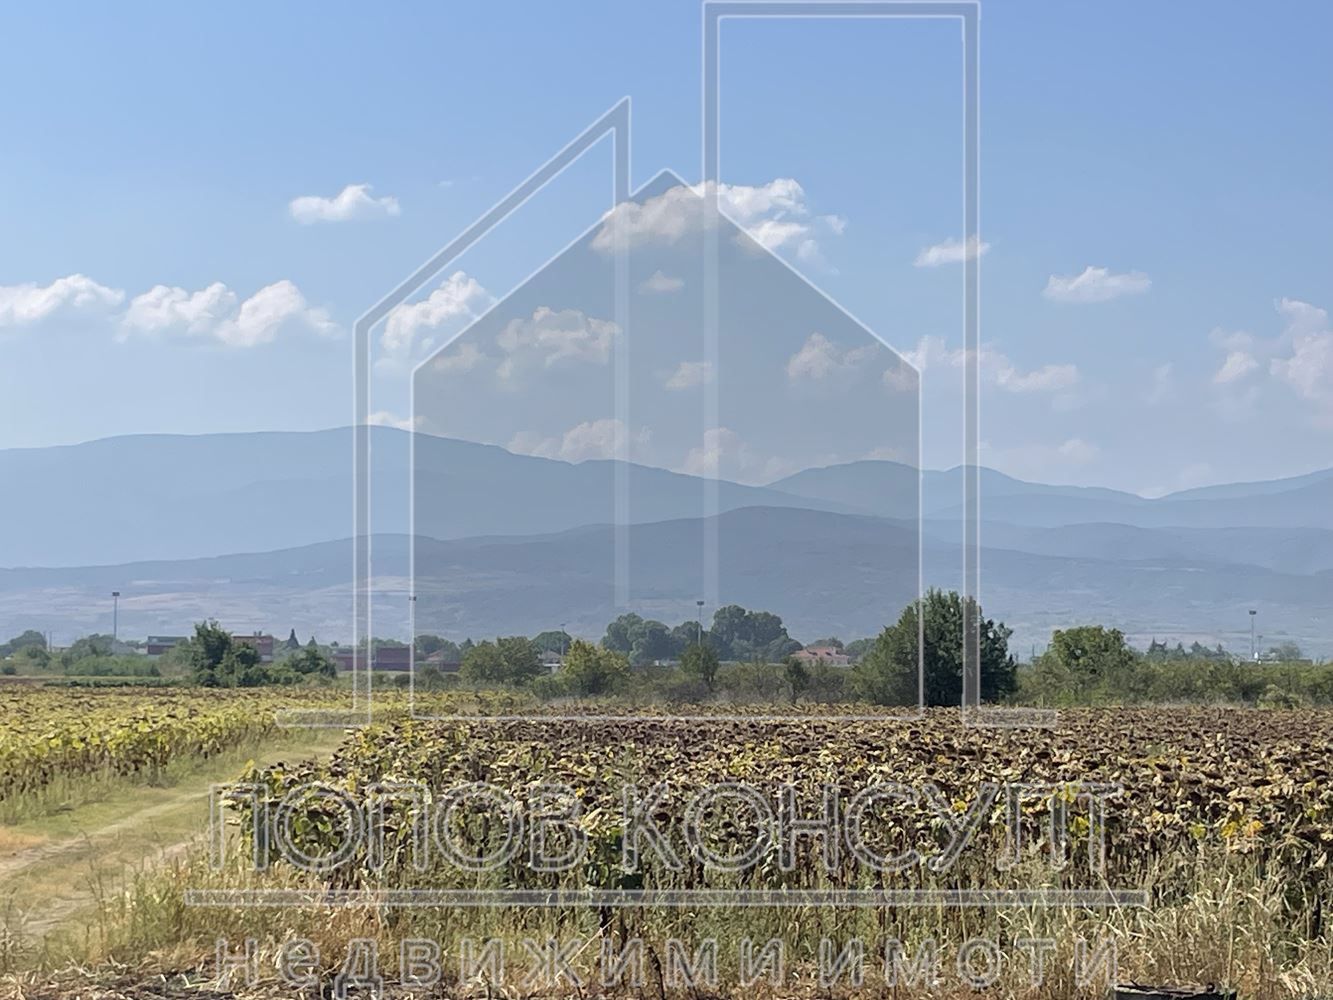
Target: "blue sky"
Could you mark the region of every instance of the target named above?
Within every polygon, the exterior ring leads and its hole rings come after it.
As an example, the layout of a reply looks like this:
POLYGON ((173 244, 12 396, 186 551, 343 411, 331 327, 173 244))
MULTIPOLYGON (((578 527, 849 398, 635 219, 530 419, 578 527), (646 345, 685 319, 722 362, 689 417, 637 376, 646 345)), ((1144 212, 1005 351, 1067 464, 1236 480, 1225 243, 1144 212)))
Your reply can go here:
MULTIPOLYGON (((350 421, 351 321, 620 97, 632 97, 634 185, 669 167, 691 182, 699 178, 699 7, 680 4, 450 4, 391 21, 382 10, 330 3, 202 9, 159 4, 116 9, 54 4, 6 9, 3 28, 11 43, 0 71, 7 141, 0 150, 0 447, 64 444, 117 433, 319 428, 350 421)), ((1333 243, 1333 142, 1328 128, 1333 72, 1325 51, 1333 15, 1322 3, 1288 3, 1273 14, 1231 3, 991 3, 982 4, 982 314, 985 462, 1022 477, 1157 492, 1209 482, 1294 474, 1333 463, 1333 243)), ((957 464, 961 268, 947 246, 961 237, 959 29, 948 22, 727 23, 722 37, 723 177, 781 255, 923 370, 923 461, 933 467, 957 464)), ((470 282, 396 346, 380 344, 374 407, 384 420, 408 421, 410 366, 594 222, 608 206, 609 149, 591 152, 458 266, 470 282)), ((558 438, 580 422, 552 412, 546 434, 558 438)), ((787 466, 818 455, 763 455, 787 466)))

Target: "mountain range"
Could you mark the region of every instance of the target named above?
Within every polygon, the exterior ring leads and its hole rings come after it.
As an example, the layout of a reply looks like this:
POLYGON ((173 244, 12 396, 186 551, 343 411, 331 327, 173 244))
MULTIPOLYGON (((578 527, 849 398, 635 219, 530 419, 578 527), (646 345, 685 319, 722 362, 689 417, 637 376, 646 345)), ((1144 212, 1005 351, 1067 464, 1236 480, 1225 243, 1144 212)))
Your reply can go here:
MULTIPOLYGON (((617 483, 630 524, 619 537, 635 609, 672 622, 693 617, 703 572, 704 539, 716 537, 719 599, 779 612, 799 639, 872 634, 912 597, 918 576, 916 514, 921 511, 920 576, 928 585, 959 586, 963 470, 923 472, 902 465, 872 460, 806 470, 760 487, 720 481, 715 506, 707 505, 704 480, 638 464, 618 475, 611 461, 571 463, 511 453, 499 447, 421 435, 383 428, 372 430, 377 632, 406 635, 409 554, 415 557, 418 629, 456 635, 538 631, 561 623, 592 636, 618 611, 615 594, 617 483), (413 499, 417 542, 408 536, 413 499)), ((109 590, 119 589, 121 634, 187 631, 191 622, 210 616, 234 625, 348 638, 352 483, 350 430, 321 432, 121 437, 68 447, 0 450, 0 476, 8 485, 0 538, 0 636, 33 627, 71 636, 110 628, 109 590)), ((1150 500, 1118 490, 1030 483, 981 469, 983 602, 986 613, 1012 625, 1019 648, 1044 643, 1051 628, 1088 620, 1119 626, 1134 638, 1196 639, 1248 650, 1250 608, 1269 644, 1291 638, 1316 655, 1333 652, 1333 469, 1277 481, 1210 486, 1150 500)))

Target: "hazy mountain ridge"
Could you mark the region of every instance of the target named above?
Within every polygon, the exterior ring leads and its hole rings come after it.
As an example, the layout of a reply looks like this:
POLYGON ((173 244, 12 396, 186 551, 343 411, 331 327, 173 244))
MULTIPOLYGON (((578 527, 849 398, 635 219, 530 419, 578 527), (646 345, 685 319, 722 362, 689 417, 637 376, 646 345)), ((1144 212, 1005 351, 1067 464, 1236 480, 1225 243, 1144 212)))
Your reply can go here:
MULTIPOLYGON (((0 450, 0 481, 22 486, 5 492, 5 518, 0 524, 0 566, 57 566, 188 558, 287 548, 348 536, 352 531, 351 429, 309 432, 129 436, 53 448, 0 450)), ((615 464, 605 461, 571 463, 511 453, 500 447, 418 434, 415 442, 418 497, 448 498, 439 504, 417 504, 417 531, 438 538, 539 534, 614 520, 615 464)), ((980 469, 982 518, 1022 527, 1046 528, 1109 523, 1141 528, 1333 528, 1333 469, 1273 482, 1207 487, 1151 500, 1113 489, 1031 484, 989 469, 980 469)), ((749 506, 784 506, 915 519, 918 493, 916 471, 898 463, 865 461, 804 471, 761 487, 719 482, 719 511, 749 506)), ((370 433, 373 467, 372 532, 407 533, 410 487, 409 433, 377 426, 370 433)), ((699 478, 635 464, 627 476, 630 520, 641 523, 702 516, 704 484, 699 478)), ((921 473, 921 515, 928 519, 959 519, 962 509, 962 469, 921 473)))
MULTIPOLYGON (((1120 627, 1144 643, 1152 637, 1225 643, 1233 649, 1248 648, 1247 609, 1256 606, 1269 639, 1293 638, 1316 655, 1333 652, 1324 624, 1333 595, 1333 569, 1306 574, 1177 558, 1139 559, 1130 551, 1119 560, 1027 552, 987 545, 982 552, 984 609, 1014 627, 1017 649, 1044 643, 1052 628, 1086 621, 1120 627)), ((236 627, 261 627, 347 639, 350 616, 351 542, 344 540, 264 553, 81 569, 0 570, 0 632, 20 626, 56 628, 67 634, 108 628, 108 590, 120 588, 123 633, 178 632, 203 617, 214 616, 236 627)), ((723 600, 780 612, 798 637, 871 635, 911 599, 915 582, 915 537, 909 525, 878 518, 785 508, 743 508, 718 516, 723 600)), ((419 539, 417 547, 417 628, 459 636, 538 632, 563 621, 578 633, 594 637, 615 613, 612 569, 616 530, 605 524, 532 537, 449 540, 419 539)), ((692 618, 701 575, 703 520, 679 519, 630 527, 630 594, 637 610, 672 622, 692 618)), ((407 635, 407 535, 373 538, 376 577, 375 630, 380 635, 407 635)), ((922 576, 928 585, 958 587, 962 555, 955 543, 927 534, 922 543, 922 576)))
MULTIPOLYGON (((38 626, 69 634, 109 628, 108 591, 122 590, 121 623, 127 634, 180 630, 207 616, 249 627, 311 629, 335 637, 349 633, 351 562, 351 431, 117 438, 64 448, 0 451, 0 475, 10 484, 0 535, 0 565, 45 564, 45 569, 0 569, 0 632, 38 626)), ((1198 638, 1248 648, 1247 608, 1256 607, 1268 637, 1292 636, 1315 651, 1333 651, 1326 610, 1333 604, 1333 469, 1271 482, 1206 487, 1152 500, 1110 489, 1042 485, 981 469, 983 595, 987 612, 1004 618, 1030 641, 1042 642, 1052 626, 1099 620, 1141 636, 1198 638)), ((616 467, 609 461, 570 463, 513 454, 499 447, 417 435, 417 503, 419 615, 424 626, 455 633, 537 630, 563 620, 595 632, 614 611, 611 588, 616 467)), ((915 566, 916 472, 891 462, 859 462, 796 473, 767 486, 718 483, 723 599, 767 607, 812 632, 869 633, 911 596, 903 587, 903 565, 915 566)), ((701 582, 704 480, 657 468, 631 466, 625 480, 631 515, 631 581, 645 612, 667 619, 691 618, 701 582)), ((373 514, 378 618, 386 635, 407 630, 409 434, 374 427, 371 436, 376 475, 373 514)), ((923 573, 930 584, 959 586, 963 469, 921 474, 923 573)))

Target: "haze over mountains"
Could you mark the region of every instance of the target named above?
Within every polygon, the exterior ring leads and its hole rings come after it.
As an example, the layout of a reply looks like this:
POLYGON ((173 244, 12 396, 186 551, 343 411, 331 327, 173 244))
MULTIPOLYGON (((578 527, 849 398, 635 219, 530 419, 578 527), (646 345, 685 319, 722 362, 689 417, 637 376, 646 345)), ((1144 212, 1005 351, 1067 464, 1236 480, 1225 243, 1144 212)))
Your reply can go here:
MULTIPOLYGON (((121 589, 121 634, 176 633, 208 615, 232 624, 348 638, 351 522, 350 430, 320 432, 114 438, 71 447, 0 451, 0 475, 8 485, 0 545, 0 634, 41 627, 65 636, 109 628, 108 590, 121 589)), ((983 606, 1014 627, 1019 645, 1044 643, 1052 627, 1090 620, 1118 626, 1137 638, 1200 639, 1248 650, 1248 608, 1255 607, 1266 643, 1292 638, 1313 653, 1333 653, 1333 469, 1280 481, 1204 487, 1152 500, 1114 490, 1028 483, 982 470, 983 606)), ((762 487, 720 482, 716 518, 707 528, 701 479, 637 465, 624 476, 635 605, 668 621, 693 617, 705 531, 717 531, 722 599, 783 614, 797 638, 872 634, 910 598, 915 576, 915 472, 895 463, 866 461, 801 472, 762 487)), ((616 612, 612 582, 616 468, 606 460, 573 464, 510 453, 498 447, 416 435, 418 628, 460 635, 539 631, 562 621, 591 636, 616 612)), ((410 435, 386 427, 372 430, 378 633, 406 634, 410 435)), ((927 584, 958 586, 962 475, 958 469, 921 476, 922 574, 927 584)))

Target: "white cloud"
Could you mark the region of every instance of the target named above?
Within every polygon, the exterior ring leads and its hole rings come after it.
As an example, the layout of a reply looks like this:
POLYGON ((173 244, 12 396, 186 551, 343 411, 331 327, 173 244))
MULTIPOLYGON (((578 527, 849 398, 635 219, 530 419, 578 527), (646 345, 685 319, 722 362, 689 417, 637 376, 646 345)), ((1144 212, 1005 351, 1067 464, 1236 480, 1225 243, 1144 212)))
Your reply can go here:
POLYGON ((700 445, 688 451, 678 471, 691 475, 711 478, 716 477, 744 483, 757 484, 767 483, 797 471, 799 466, 789 460, 774 456, 766 458, 759 455, 734 431, 726 427, 717 427, 705 431, 700 445))
POLYGON ((1210 340, 1225 355, 1212 380, 1216 385, 1225 387, 1214 401, 1224 415, 1230 419, 1251 419, 1264 396, 1274 385, 1291 390, 1297 398, 1314 404, 1314 420, 1317 425, 1333 427, 1333 333, 1326 310, 1300 300, 1282 298, 1273 305, 1284 321, 1282 331, 1274 337, 1262 338, 1243 331, 1212 330, 1210 340), (1267 381, 1255 378, 1256 373, 1267 374, 1267 381))
POLYGON ((918 254, 913 263, 916 268, 935 267, 947 264, 959 263, 982 256, 989 251, 991 245, 972 235, 966 241, 950 239, 938 244, 924 248, 918 254))
POLYGON ((144 333, 156 333, 177 330, 190 334, 207 335, 236 310, 238 299, 234 292, 221 282, 217 282, 193 293, 182 288, 157 285, 132 300, 122 320, 122 326, 144 333))
POLYGON ((666 275, 662 270, 657 270, 651 276, 640 283, 639 287, 642 291, 661 294, 679 291, 684 285, 684 281, 677 277, 666 275))
POLYGON ((400 215, 400 207, 396 198, 389 196, 375 198, 371 196, 371 184, 349 184, 333 198, 318 196, 300 196, 289 202, 289 211, 292 218, 303 225, 321 222, 338 222, 396 216, 400 215))
POLYGON ((124 299, 125 292, 105 286, 81 274, 74 274, 57 279, 45 287, 30 283, 0 287, 0 328, 30 325, 67 311, 78 311, 92 313, 109 310, 119 305, 124 299))
POLYGON ((310 306, 294 282, 284 279, 266 286, 242 302, 225 284, 215 283, 194 293, 181 288, 158 285, 133 299, 120 321, 119 340, 136 335, 163 335, 211 338, 231 347, 250 347, 271 342, 284 328, 301 327, 323 335, 334 335, 338 329, 324 309, 310 306))
POLYGON ((789 381, 820 381, 833 377, 845 377, 876 353, 876 345, 865 345, 854 348, 840 348, 821 333, 813 332, 803 345, 787 362, 786 369, 789 381))
POLYGON ((686 455, 680 471, 690 475, 714 477, 719 476, 725 459, 729 459, 735 464, 749 464, 750 458, 748 449, 737 433, 726 427, 717 427, 705 431, 701 445, 690 450, 686 455))
POLYGON ((419 415, 412 418, 402 418, 389 411, 376 411, 368 415, 368 423, 372 426, 384 426, 396 428, 402 430, 411 430, 421 427, 424 422, 424 417, 419 415))
POLYGON ((1030 444, 1005 448, 994 446, 987 441, 979 444, 980 460, 986 465, 1020 478, 1045 482, 1059 482, 1079 479, 1081 469, 1096 462, 1101 453, 1096 445, 1078 437, 1071 437, 1057 444, 1030 444))
POLYGON ((472 343, 463 343, 450 352, 443 353, 436 357, 431 364, 433 369, 444 374, 460 374, 470 371, 483 361, 486 356, 472 343))
POLYGON ((1141 294, 1149 290, 1151 283, 1149 276, 1141 272, 1113 273, 1106 268, 1089 266, 1077 276, 1063 276, 1051 275, 1043 293, 1046 298, 1056 301, 1071 303, 1093 303, 1106 301, 1127 295, 1141 294))
POLYGON ((1221 366, 1214 376, 1213 381, 1218 384, 1225 384, 1233 382, 1245 376, 1259 367, 1258 362, 1252 355, 1244 351, 1233 351, 1228 353, 1221 366))
MULTIPOLYGON (((779 178, 762 185, 717 185, 718 209, 762 246, 770 250, 791 249, 807 260, 820 260, 816 235, 822 231, 838 236, 846 229, 846 220, 836 215, 811 216, 804 189, 792 178, 779 178)), ((670 245, 701 231, 705 221, 704 184, 689 186, 680 185, 640 202, 625 202, 610 211, 592 241, 592 248, 607 253, 615 248, 617 233, 621 234, 628 245, 661 244, 670 245)))
POLYGON ((684 390, 704 384, 711 380, 713 373, 711 363, 694 361, 682 361, 665 382, 665 388, 669 390, 684 390))
POLYGON ((614 340, 621 332, 620 327, 612 321, 590 317, 575 309, 556 310, 543 306, 535 310, 530 319, 514 319, 497 336, 497 345, 507 354, 497 370, 501 378, 509 378, 524 364, 538 364, 548 368, 563 360, 604 364, 608 361, 614 340))
MULTIPOLYGON (((491 296, 474 278, 461 271, 456 271, 448 277, 422 301, 399 305, 388 316, 381 338, 381 345, 386 355, 393 359, 404 359, 413 355, 417 349, 418 335, 425 331, 434 331, 449 324, 473 319, 481 308, 490 302, 491 296)), ((433 344, 433 338, 426 338, 421 346, 428 350, 433 344)))
POLYGON ((513 453, 555 459, 572 463, 595 459, 632 458, 632 450, 646 448, 650 440, 650 431, 643 427, 632 437, 623 421, 605 417, 599 420, 582 422, 556 437, 547 437, 535 432, 520 432, 514 435, 506 448, 513 453))
MULTIPOLYGON (((977 356, 982 381, 1005 391, 1019 394, 1064 391, 1080 383, 1080 374, 1076 365, 1070 364, 1048 364, 1032 370, 1022 370, 1005 355, 991 346, 982 345, 977 356)), ((959 369, 965 366, 969 352, 961 348, 949 349, 940 337, 928 336, 921 338, 916 349, 904 352, 903 358, 921 373, 934 366, 943 366, 959 369)), ((884 383, 895 388, 903 388, 905 384, 905 373, 896 367, 884 372, 884 383)))
POLYGON ((1289 385, 1303 398, 1333 407, 1333 331, 1329 327, 1327 311, 1298 300, 1283 298, 1275 305, 1287 322, 1283 337, 1290 340, 1290 356, 1273 358, 1270 364, 1270 373, 1289 385))

